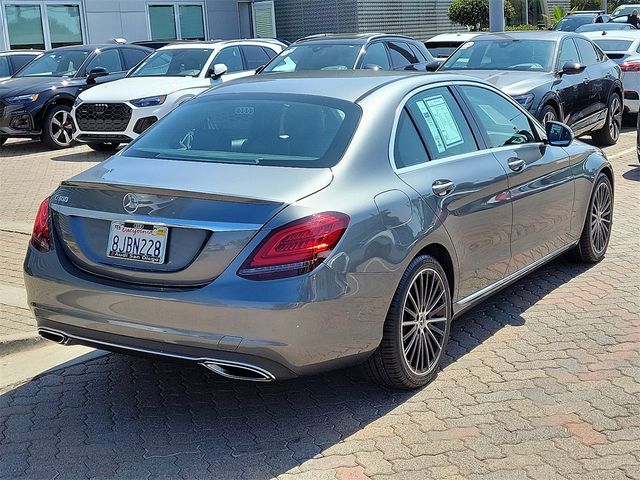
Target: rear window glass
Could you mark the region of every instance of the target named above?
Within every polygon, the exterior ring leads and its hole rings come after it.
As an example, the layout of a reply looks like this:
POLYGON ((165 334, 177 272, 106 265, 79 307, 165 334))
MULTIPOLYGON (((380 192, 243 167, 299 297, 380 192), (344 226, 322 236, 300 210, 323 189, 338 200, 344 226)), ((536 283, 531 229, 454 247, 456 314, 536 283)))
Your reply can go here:
POLYGON ((214 94, 184 104, 159 122, 125 150, 127 156, 177 160, 311 168, 332 167, 339 161, 354 132, 360 117, 360 108, 352 103, 340 100, 302 95, 290 95, 256 94, 252 95, 214 94))
POLYGON ((617 40, 593 40, 600 48, 606 52, 616 52, 627 51, 630 47, 632 43, 631 41, 617 40))
POLYGON ((433 57, 438 58, 445 58, 451 55, 463 42, 459 41, 455 42, 439 42, 425 42, 425 45, 433 57))

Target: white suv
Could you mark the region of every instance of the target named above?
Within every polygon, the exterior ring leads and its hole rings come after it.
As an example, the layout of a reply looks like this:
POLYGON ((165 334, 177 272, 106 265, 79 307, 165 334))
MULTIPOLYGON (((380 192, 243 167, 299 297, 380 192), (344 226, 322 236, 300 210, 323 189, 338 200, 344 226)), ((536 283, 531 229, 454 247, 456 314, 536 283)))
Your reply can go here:
POLYGON ((285 48, 284 44, 276 40, 262 39, 177 43, 159 49, 130 71, 125 78, 86 90, 77 97, 71 114, 75 125, 74 139, 86 143, 95 150, 114 150, 122 143, 129 143, 145 130, 176 107, 217 83, 255 74, 257 68, 267 63, 285 48))

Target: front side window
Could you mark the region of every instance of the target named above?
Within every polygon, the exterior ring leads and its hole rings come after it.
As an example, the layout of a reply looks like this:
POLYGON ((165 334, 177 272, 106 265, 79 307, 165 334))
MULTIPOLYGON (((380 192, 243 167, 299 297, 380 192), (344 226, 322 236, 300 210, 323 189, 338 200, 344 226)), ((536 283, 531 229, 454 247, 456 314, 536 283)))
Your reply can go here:
POLYGON ((362 44, 341 44, 329 43, 331 44, 309 43, 311 44, 293 45, 286 49, 282 52, 265 68, 264 72, 286 72, 320 70, 349 70, 355 68, 355 64, 361 49, 362 44))
POLYGON ((407 102, 406 108, 410 114, 426 145, 431 159, 437 159, 472 152, 478 149, 475 139, 460 107, 451 93, 446 87, 437 87, 417 94, 407 102))
POLYGON ((413 53, 407 43, 401 42, 395 42, 391 41, 393 42, 388 42, 389 49, 392 65, 394 69, 400 69, 409 65, 413 64, 418 63, 418 60, 413 53))
POLYGON ((303 95, 279 94, 230 95, 219 94, 203 97, 186 103, 171 113, 127 148, 124 154, 129 156, 175 160, 307 168, 321 168, 334 166, 341 158, 355 130, 361 114, 359 107, 350 102, 303 95))
POLYGON ((452 54, 442 66, 440 70, 505 70, 528 71, 551 71, 555 48, 555 42, 547 40, 482 40, 481 41, 468 41, 452 54))
POLYGON ((144 77, 173 76, 182 77, 191 76, 195 77, 199 76, 212 53, 212 49, 186 48, 170 48, 165 50, 160 49, 149 56, 132 71, 129 74, 130 77, 144 77))
MULTIPOLYGON (((577 44, 581 59, 583 64, 589 66, 593 65, 599 62, 597 53, 593 45, 588 40, 580 38, 576 38, 575 40, 577 44)), ((630 46, 631 42, 628 43, 627 48, 630 46)))
POLYGON ((558 64, 559 70, 567 63, 579 63, 580 61, 577 49, 573 40, 571 39, 566 39, 562 44, 560 50, 558 64))
POLYGON ((98 53, 95 57, 90 60, 85 69, 85 74, 89 73, 96 68, 104 68, 108 73, 120 72, 124 70, 121 61, 119 53, 115 48, 98 53))
POLYGON ((506 146, 516 146, 524 144, 537 142, 536 136, 528 117, 517 107, 500 95, 485 88, 470 86, 461 86, 460 89, 467 98, 471 107, 475 112, 489 140, 490 148, 496 148, 506 146))
POLYGON ((80 7, 77 5, 54 5, 48 4, 46 6, 51 48, 81 44, 83 43, 81 22, 80 15, 80 7))
POLYGON ((9 38, 9 44, 12 49, 45 49, 45 43, 44 32, 42 22, 42 13, 39 5, 33 5, 19 4, 17 5, 5 5, 5 12, 9 38))
POLYGON ((43 55, 39 57, 16 74, 17 77, 53 77, 74 76, 85 61, 91 52, 78 50, 64 50, 59 52, 54 51, 43 55))
POLYGON ((215 58, 213 64, 222 64, 226 65, 228 73, 243 71, 244 69, 243 63, 239 47, 229 47, 222 49, 218 55, 215 58))
POLYGON ((377 42, 372 44, 368 47, 366 52, 362 60, 361 64, 362 68, 373 65, 376 65, 385 70, 390 70, 390 65, 385 45, 381 42, 377 42))

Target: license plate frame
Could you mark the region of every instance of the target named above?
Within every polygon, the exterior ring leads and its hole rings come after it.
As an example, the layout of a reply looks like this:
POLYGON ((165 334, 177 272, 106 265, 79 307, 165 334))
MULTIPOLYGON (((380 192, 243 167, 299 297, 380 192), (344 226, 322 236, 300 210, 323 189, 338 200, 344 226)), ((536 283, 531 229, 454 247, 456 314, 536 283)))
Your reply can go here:
POLYGON ((169 227, 165 225, 133 221, 126 221, 117 220, 110 223, 106 252, 107 258, 156 265, 160 265, 165 263, 169 231, 169 227))

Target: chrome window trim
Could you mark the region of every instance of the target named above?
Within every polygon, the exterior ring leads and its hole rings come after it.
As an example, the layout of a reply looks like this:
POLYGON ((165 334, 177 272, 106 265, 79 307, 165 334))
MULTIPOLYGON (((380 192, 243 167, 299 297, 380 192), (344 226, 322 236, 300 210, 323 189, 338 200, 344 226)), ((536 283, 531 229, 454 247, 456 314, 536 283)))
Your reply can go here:
POLYGON ((432 160, 411 166, 398 168, 395 162, 394 152, 396 139, 400 116, 408 101, 415 95, 433 88, 455 86, 472 86, 486 89, 498 94, 517 108, 526 115, 529 120, 534 122, 534 128, 538 129, 538 134, 544 138, 545 136, 538 121, 526 110, 511 97, 495 87, 487 84, 470 80, 459 80, 461 81, 438 82, 427 85, 423 85, 412 90, 403 97, 395 112, 389 145, 388 155, 391 166, 397 175, 426 167, 432 164, 439 164, 445 162, 458 160, 465 157, 473 156, 480 153, 491 153, 501 151, 507 149, 514 149, 526 146, 543 144, 545 142, 538 142, 514 146, 507 146, 488 148, 479 148, 476 152, 454 155, 432 160))

